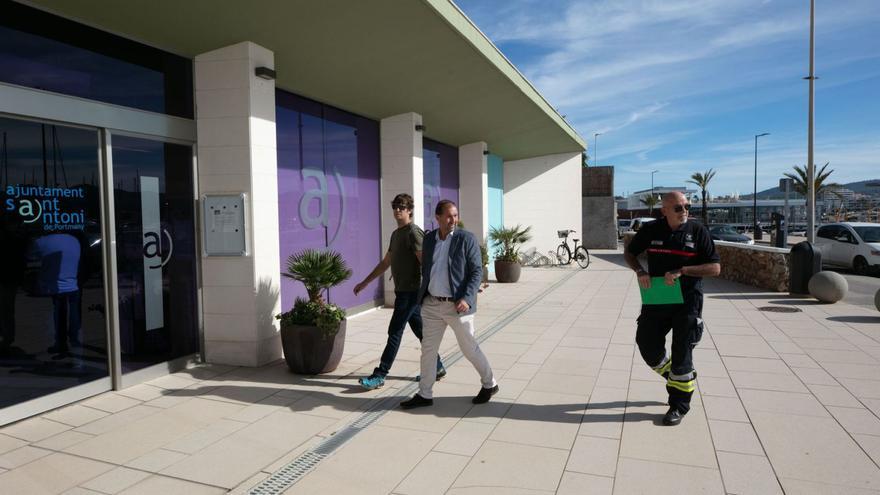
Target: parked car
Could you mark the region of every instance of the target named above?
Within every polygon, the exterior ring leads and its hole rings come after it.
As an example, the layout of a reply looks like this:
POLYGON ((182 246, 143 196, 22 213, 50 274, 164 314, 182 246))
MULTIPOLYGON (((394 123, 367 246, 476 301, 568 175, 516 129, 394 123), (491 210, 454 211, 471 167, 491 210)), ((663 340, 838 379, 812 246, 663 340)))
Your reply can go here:
POLYGON ((816 236, 816 244, 822 255, 822 261, 824 265, 849 268, 860 274, 865 274, 872 270, 880 269, 880 223, 861 223, 841 222, 821 226, 818 230, 816 236))
POLYGON ((735 242, 747 244, 754 244, 754 240, 740 233, 731 225, 714 225, 708 228, 712 239, 717 240, 731 242, 735 242))
POLYGON ((632 223, 629 229, 633 231, 638 231, 642 226, 648 223, 653 222, 657 219, 649 217, 641 217, 639 218, 633 219, 632 223))
POLYGON ((632 225, 633 219, 618 219, 618 238, 622 238, 624 233, 630 230, 632 225))

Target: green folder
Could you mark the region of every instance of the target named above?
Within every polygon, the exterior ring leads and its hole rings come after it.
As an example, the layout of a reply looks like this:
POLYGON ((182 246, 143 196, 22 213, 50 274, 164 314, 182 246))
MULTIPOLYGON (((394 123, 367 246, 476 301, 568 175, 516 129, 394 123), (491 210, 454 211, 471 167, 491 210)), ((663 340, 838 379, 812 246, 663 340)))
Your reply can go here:
POLYGON ((673 304, 683 304, 683 298, 681 288, 680 279, 676 279, 671 286, 667 285, 664 277, 651 277, 651 287, 648 289, 640 288, 642 303, 646 305, 673 304))

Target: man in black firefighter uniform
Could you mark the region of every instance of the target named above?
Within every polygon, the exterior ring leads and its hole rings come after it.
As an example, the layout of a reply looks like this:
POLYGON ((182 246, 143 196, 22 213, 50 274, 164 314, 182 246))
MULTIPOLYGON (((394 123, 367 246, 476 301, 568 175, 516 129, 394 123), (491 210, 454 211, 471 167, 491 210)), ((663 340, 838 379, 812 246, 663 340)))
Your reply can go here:
POLYGON ((666 285, 674 285, 676 279, 680 279, 683 304, 642 305, 637 327, 636 341, 643 359, 656 372, 667 379, 669 409, 663 419, 664 425, 678 425, 689 410, 691 397, 695 388, 696 371, 693 366, 692 351, 700 340, 703 331, 702 312, 703 299, 702 277, 717 276, 720 272, 720 260, 709 232, 702 224, 688 220, 689 203, 686 197, 677 191, 664 195, 661 210, 665 218, 644 225, 630 243, 625 253, 626 262, 636 273, 640 287, 650 288, 652 277, 664 277, 666 285), (665 338, 671 328, 672 334, 671 358, 666 355, 665 338), (644 269, 636 256, 647 250, 648 272, 644 269))

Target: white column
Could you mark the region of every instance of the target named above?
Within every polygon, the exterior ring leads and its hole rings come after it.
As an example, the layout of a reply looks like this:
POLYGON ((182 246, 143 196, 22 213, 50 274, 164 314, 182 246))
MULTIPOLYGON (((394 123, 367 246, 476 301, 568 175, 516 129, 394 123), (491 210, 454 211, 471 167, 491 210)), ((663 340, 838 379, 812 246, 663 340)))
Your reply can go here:
POLYGON ((480 243, 487 242, 489 224, 488 203, 488 187, 487 146, 484 141, 467 144, 459 147, 459 209, 460 219, 464 224, 466 229, 474 233, 477 237, 480 243))
POLYGON ((281 357, 280 337, 274 316, 280 312, 280 271, 275 106, 275 82, 254 76, 255 67, 274 68, 274 53, 251 42, 244 42, 195 56, 195 80, 197 112, 199 193, 246 193, 248 254, 244 257, 202 257, 202 267, 205 351, 208 362, 235 365, 258 366, 281 357))
MULTIPOLYGON (((422 125, 422 116, 415 113, 405 113, 382 119, 380 123, 380 147, 382 184, 380 198, 382 225, 383 256, 387 250, 391 234, 397 226, 390 212, 390 202, 398 193, 409 193, 415 200, 414 221, 421 226, 423 216, 424 190, 422 149, 423 151, 422 133, 414 128, 418 125, 422 125)), ((384 277, 385 306, 394 305, 394 281, 389 281, 387 272, 384 277)))

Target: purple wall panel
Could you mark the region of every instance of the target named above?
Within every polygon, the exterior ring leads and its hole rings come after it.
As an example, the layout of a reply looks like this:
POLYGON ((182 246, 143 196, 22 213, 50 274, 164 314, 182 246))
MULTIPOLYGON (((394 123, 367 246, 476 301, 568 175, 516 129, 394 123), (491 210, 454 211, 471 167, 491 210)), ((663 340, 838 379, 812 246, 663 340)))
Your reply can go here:
POLYGON ((425 222, 422 226, 426 231, 436 229, 437 225, 434 214, 434 208, 441 199, 448 199, 458 203, 459 197, 459 164, 457 148, 428 139, 423 139, 424 204, 423 218, 425 222))
MULTIPOLYGON (((373 268, 381 258, 382 250, 380 238, 378 131, 378 123, 280 91, 276 91, 276 110, 278 153, 280 253, 282 261, 282 270, 286 270, 287 256, 307 248, 329 248, 340 252, 354 272, 353 278, 330 291, 329 300, 346 308, 370 302, 382 296, 382 284, 376 284, 356 297, 352 292, 355 283, 373 268)), ((292 306, 295 297, 306 297, 301 283, 283 278, 281 288, 282 306, 285 311, 292 306)))

